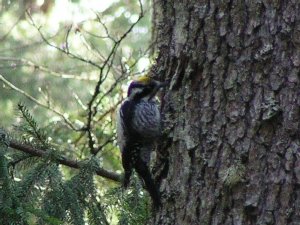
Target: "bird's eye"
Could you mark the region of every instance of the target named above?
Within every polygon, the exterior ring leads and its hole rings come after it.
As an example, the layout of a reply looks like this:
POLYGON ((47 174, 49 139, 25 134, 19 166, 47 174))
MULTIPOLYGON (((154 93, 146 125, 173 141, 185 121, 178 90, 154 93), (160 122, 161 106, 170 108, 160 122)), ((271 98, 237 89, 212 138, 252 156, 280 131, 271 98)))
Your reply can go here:
POLYGON ((143 89, 147 86, 145 85, 140 83, 132 82, 129 87, 128 90, 128 96, 134 95, 143 91, 143 89))
POLYGON ((131 88, 144 88, 146 85, 139 83, 135 83, 131 85, 131 88))

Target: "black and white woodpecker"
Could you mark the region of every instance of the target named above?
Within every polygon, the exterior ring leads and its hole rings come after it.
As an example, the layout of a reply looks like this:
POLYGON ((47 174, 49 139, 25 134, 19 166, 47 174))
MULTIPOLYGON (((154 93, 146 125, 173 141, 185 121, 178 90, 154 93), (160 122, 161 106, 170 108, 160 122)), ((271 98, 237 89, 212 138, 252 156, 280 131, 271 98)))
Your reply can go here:
POLYGON ((160 82, 153 79, 148 76, 142 76, 138 80, 132 81, 128 88, 127 97, 121 106, 117 113, 117 128, 118 144, 120 148, 122 156, 122 163, 124 170, 124 175, 123 186, 126 188, 129 184, 130 179, 133 169, 138 173, 139 177, 143 180, 145 188, 149 193, 152 199, 153 203, 156 207, 160 205, 160 199, 158 191, 149 169, 149 165, 150 157, 156 141, 161 136, 161 116, 157 100, 155 98, 156 93, 163 87, 166 85, 166 82, 160 82))

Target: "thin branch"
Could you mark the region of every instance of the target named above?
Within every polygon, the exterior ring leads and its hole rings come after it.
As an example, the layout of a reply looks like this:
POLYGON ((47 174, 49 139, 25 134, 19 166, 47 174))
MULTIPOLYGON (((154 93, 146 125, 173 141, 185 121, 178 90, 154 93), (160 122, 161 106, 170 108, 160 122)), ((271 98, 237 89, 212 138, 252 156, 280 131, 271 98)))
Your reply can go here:
MULTIPOLYGON (((110 35, 107 26, 102 21, 98 13, 97 12, 93 12, 96 14, 98 22, 104 27, 105 31, 107 36, 104 36, 104 37, 91 34, 91 33, 82 29, 80 30, 92 36, 103 39, 107 38, 111 40, 115 45, 117 41, 110 35)), ((84 38, 85 44, 87 44, 89 48, 97 53, 97 57, 103 62, 104 62, 108 59, 94 46, 94 44, 89 41, 88 40, 84 35, 82 32, 81 33, 82 37, 84 38)), ((116 67, 117 66, 112 65, 113 69, 120 75, 122 74, 122 71, 116 67)), ((105 66, 106 65, 102 66, 104 68, 105 66)))
POLYGON ((82 30, 85 34, 86 33, 91 36, 96 38, 103 39, 110 39, 110 37, 106 36, 101 36, 88 31, 84 29, 81 29, 81 32, 82 30))
POLYGON ((121 97, 117 102, 118 103, 116 103, 110 108, 97 118, 96 122, 99 122, 105 117, 109 114, 115 111, 119 104, 121 104, 121 103, 124 99, 122 96, 121 97))
POLYGON ((94 44, 88 40, 86 38, 83 33, 80 32, 80 34, 82 41, 83 45, 85 45, 86 49, 92 53, 93 55, 101 60, 104 58, 104 57, 94 44))
POLYGON ((24 12, 20 14, 22 15, 20 16, 19 17, 13 25, 8 31, 7 33, 3 35, 0 39, 0 42, 4 41, 9 35, 11 32, 17 25, 21 20, 23 17, 24 12))
MULTIPOLYGON (((106 58, 103 58, 103 62, 102 65, 99 65, 94 62, 81 57, 74 54, 70 52, 68 48, 61 48, 52 43, 46 38, 41 30, 41 27, 38 27, 28 11, 27 14, 33 26, 36 28, 42 39, 46 44, 62 52, 72 58, 88 63, 93 66, 99 69, 99 78, 95 87, 94 92, 90 100, 87 105, 87 109, 88 113, 87 118, 87 122, 84 128, 80 130, 87 132, 88 138, 88 143, 91 153, 93 154, 97 152, 95 149, 95 143, 92 125, 93 120, 97 113, 97 107, 100 102, 95 103, 100 92, 100 87, 105 80, 112 69, 117 50, 121 43, 128 35, 144 16, 144 12, 142 4, 140 0, 139 1, 140 9, 140 13, 137 21, 133 23, 121 37, 117 40, 111 37, 108 30, 106 26, 102 21, 99 15, 96 13, 99 23, 104 27, 106 34, 114 43, 112 49, 106 58)), ((66 38, 66 42, 68 42, 68 38, 70 30, 69 28, 66 38)), ((106 93, 108 94, 114 89, 115 85, 106 93)), ((101 99, 104 97, 102 95, 101 99)))
POLYGON ((115 136, 112 136, 106 140, 103 144, 94 149, 94 153, 92 154, 97 155, 99 151, 101 151, 104 147, 110 143, 111 143, 115 140, 115 136))
MULTIPOLYGON (((92 122, 93 118, 97 113, 97 105, 99 104, 94 105, 94 103, 98 96, 100 92, 100 87, 103 82, 107 76, 112 66, 114 58, 116 54, 116 52, 121 43, 139 22, 143 17, 144 15, 143 7, 141 1, 139 0, 140 8, 140 13, 138 18, 136 22, 134 22, 120 38, 116 41, 115 41, 111 51, 101 66, 99 79, 95 87, 93 95, 88 104, 88 113, 87 122, 85 130, 87 131, 88 135, 89 143, 89 147, 92 154, 96 153, 95 146, 94 147, 95 142, 93 138, 92 129, 92 122), (103 74, 106 67, 108 67, 105 75, 103 74)), ((106 33, 109 37, 109 33, 107 29, 106 33)), ((103 25, 103 24, 100 18, 99 22, 103 25)), ((114 89, 112 87, 111 89, 108 93, 114 89)), ((99 19, 100 17, 96 14, 99 19)), ((106 28, 106 26, 103 27, 106 28)))
POLYGON ((83 103, 79 97, 74 91, 72 94, 79 106, 84 110, 88 109, 87 108, 83 103))
MULTIPOLYGON (((42 157, 40 158, 46 157, 48 153, 45 151, 38 149, 36 149, 30 146, 16 142, 17 141, 10 141, 9 147, 10 147, 29 154, 33 156, 42 157)), ((108 171, 102 168, 97 168, 95 171, 97 175, 117 182, 121 182, 121 175, 118 174, 113 172, 108 171)), ((61 157, 56 160, 59 164, 67 166, 71 168, 80 169, 81 167, 81 162, 68 159, 64 157, 61 157)))
MULTIPOLYGON (((18 45, 14 47, 11 46, 7 48, 2 48, 0 51, 1 54, 6 54, 8 52, 12 53, 13 52, 20 52, 25 49, 30 48, 32 47, 37 48, 38 45, 40 45, 44 44, 44 41, 42 40, 38 40, 40 41, 35 41, 31 43, 28 44, 18 45)), ((53 39, 59 35, 60 31, 60 29, 57 33, 48 38, 48 40, 49 40, 53 39)))
POLYGON ((36 156, 31 155, 27 155, 22 158, 9 162, 8 165, 14 168, 15 168, 15 166, 21 162, 30 158, 34 157, 36 156))
POLYGON ((49 110, 53 112, 62 118, 68 126, 72 129, 76 131, 78 131, 78 129, 73 125, 71 121, 68 120, 66 116, 62 113, 53 108, 48 105, 41 102, 37 99, 30 95, 28 93, 21 89, 17 87, 11 83, 7 80, 0 74, 0 81, 1 81, 15 91, 21 94, 33 102, 40 106, 49 110))
POLYGON ((36 25, 32 17, 31 18, 31 14, 27 11, 26 13, 28 16, 32 24, 37 30, 43 41, 49 46, 50 46, 67 55, 71 58, 76 59, 83 62, 87 63, 99 69, 101 69, 101 66, 100 66, 96 63, 90 60, 86 59, 74 54, 71 52, 63 48, 61 48, 49 42, 49 38, 46 38, 44 34, 42 33, 41 28, 36 25))
MULTIPOLYGON (((20 66, 29 66, 33 68, 50 74, 51 75, 61 78, 66 79, 72 79, 81 80, 94 81, 98 79, 94 78, 91 78, 86 76, 82 76, 69 74, 53 71, 46 67, 39 65, 38 65, 31 61, 23 58, 18 58, 6 57, 0 56, 0 60, 7 61, 11 61, 24 63, 20 66)), ((20 65, 15 65, 12 67, 18 66, 20 65)))
POLYGON ((100 13, 98 13, 94 11, 95 14, 99 23, 101 24, 105 31, 106 35, 106 37, 110 39, 115 43, 116 41, 110 34, 106 25, 102 20, 99 14, 100 13))
MULTIPOLYGON (((103 94, 98 101, 97 106, 98 107, 99 105, 105 97, 111 93, 122 80, 122 79, 126 79, 122 76, 118 77, 120 78, 117 78, 115 82, 110 87, 110 89, 103 94)), ((96 114, 95 112, 94 117, 96 114)))
POLYGON ((65 47, 67 52, 69 52, 69 44, 68 40, 70 32, 72 28, 72 26, 71 24, 68 28, 66 36, 65 40, 66 38, 65 43, 65 47))

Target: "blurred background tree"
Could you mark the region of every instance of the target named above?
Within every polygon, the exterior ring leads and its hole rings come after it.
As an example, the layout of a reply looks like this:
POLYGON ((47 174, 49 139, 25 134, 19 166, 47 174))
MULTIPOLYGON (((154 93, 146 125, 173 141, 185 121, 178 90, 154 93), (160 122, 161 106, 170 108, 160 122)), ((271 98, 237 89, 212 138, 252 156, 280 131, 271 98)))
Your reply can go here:
POLYGON ((147 194, 143 192, 138 179, 134 182, 134 187, 125 192, 120 189, 121 168, 119 151, 116 145, 114 119, 115 109, 125 96, 127 84, 132 77, 146 73, 151 63, 149 52, 151 48, 151 3, 147 0, 142 1, 132 0, 123 1, 113 0, 109 1, 51 0, 2 0, 0 4, 0 108, 0 126, 4 128, 2 142, 9 140, 9 149, 1 148, 1 169, 8 165, 8 172, 2 172, 2 179, 9 179, 9 185, 2 185, 1 193, 10 196, 9 201, 1 210, 3 220, 1 224, 12 222, 22 224, 144 224, 149 216, 149 204, 147 194))

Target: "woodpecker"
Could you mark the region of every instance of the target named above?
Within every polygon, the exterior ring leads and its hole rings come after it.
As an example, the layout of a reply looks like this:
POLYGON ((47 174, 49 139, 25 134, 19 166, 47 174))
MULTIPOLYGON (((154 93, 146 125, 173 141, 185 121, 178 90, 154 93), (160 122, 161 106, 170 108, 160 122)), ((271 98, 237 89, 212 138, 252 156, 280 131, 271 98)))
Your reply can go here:
POLYGON ((161 133, 161 117, 158 103, 155 96, 159 89, 165 86, 166 82, 160 82, 153 79, 148 76, 141 76, 138 80, 132 81, 128 88, 127 97, 121 106, 117 113, 117 136, 118 144, 120 148, 122 157, 122 163, 124 171, 123 187, 128 187, 133 169, 135 170, 144 183, 146 189, 149 193, 155 206, 160 206, 160 199, 158 191, 149 169, 149 164, 151 152, 154 148, 155 141, 158 139, 161 133))

